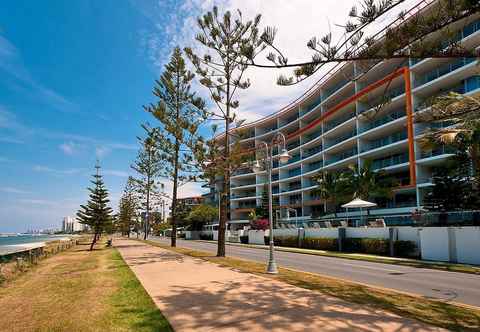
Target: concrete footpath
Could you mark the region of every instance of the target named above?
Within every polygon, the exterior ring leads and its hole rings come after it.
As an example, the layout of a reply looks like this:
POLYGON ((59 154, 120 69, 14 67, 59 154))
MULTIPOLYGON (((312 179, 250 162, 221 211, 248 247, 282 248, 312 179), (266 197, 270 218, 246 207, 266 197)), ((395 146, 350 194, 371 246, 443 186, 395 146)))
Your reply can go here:
POLYGON ((303 331, 440 331, 444 330, 378 310, 348 303, 341 300, 273 280, 223 267, 200 259, 182 255, 157 247, 131 240, 120 239, 113 241, 116 247, 154 301, 176 331, 286 331, 290 332, 303 331))

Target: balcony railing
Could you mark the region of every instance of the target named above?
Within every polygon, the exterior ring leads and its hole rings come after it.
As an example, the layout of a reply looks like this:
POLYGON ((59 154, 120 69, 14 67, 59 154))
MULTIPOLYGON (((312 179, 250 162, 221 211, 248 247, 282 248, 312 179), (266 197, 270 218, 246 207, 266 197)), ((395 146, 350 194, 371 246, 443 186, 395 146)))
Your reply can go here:
POLYGON ((231 188, 244 187, 242 186, 256 185, 256 182, 254 181, 252 182, 248 182, 235 184, 231 184, 231 188))
POLYGON ((415 79, 415 87, 417 87, 424 84, 434 80, 456 70, 473 62, 477 60, 474 58, 462 58, 450 63, 449 63, 420 76, 415 79))
POLYGON ((287 191, 291 191, 298 190, 302 188, 301 183, 293 183, 295 184, 290 184, 288 187, 287 191))
POLYGON ((301 174, 301 169, 300 167, 292 170, 290 170, 288 172, 288 177, 292 177, 297 176, 301 174))
POLYGON ((339 143, 347 140, 355 136, 356 136, 356 131, 354 128, 354 130, 349 132, 345 134, 330 140, 328 144, 326 144, 326 148, 333 146, 339 143))
POLYGON ((256 193, 254 190, 253 192, 249 192, 238 194, 232 194, 230 197, 234 199, 241 198, 254 198, 256 197, 256 193))
POLYGON ((300 154, 298 154, 293 156, 288 160, 287 165, 298 161, 302 159, 301 158, 300 154))
POLYGON ((434 99, 447 95, 451 92, 455 92, 460 94, 464 94, 475 90, 480 89, 480 76, 472 76, 468 78, 461 81, 460 84, 448 89, 448 91, 443 91, 428 98, 418 105, 415 109, 416 112, 425 108, 429 107, 434 99))
MULTIPOLYGON (((480 30, 480 19, 469 24, 459 31, 457 33, 453 38, 446 40, 442 41, 442 47, 445 48, 456 42, 460 41, 463 39, 480 30)), ((411 64, 412 66, 426 59, 423 58, 419 58, 421 59, 411 59, 411 64)))
POLYGON ((321 160, 316 162, 307 164, 306 167, 305 172, 308 172, 316 170, 322 167, 323 166, 323 162, 321 160))
POLYGON ((289 143, 286 147, 287 150, 291 150, 299 146, 300 146, 300 142, 298 139, 297 141, 289 143))
POLYGON ((310 134, 305 136, 304 139, 304 143, 306 143, 311 141, 320 136, 322 135, 321 130, 318 130, 310 134))
POLYGON ((378 159, 373 160, 372 167, 375 170, 391 166, 400 164, 405 163, 409 161, 409 154, 407 153, 403 153, 401 154, 397 154, 389 156, 384 158, 378 159))
POLYGON ((355 148, 350 149, 339 154, 334 155, 329 159, 325 161, 325 164, 328 165, 346 159, 355 155, 358 153, 357 147, 353 147, 355 148))
POLYGON ((325 89, 323 96, 324 99, 326 99, 334 93, 339 90, 350 82, 350 80, 343 80, 336 84, 332 87, 328 89, 325 89))
POLYGON ((304 151, 302 155, 303 155, 303 158, 306 158, 316 154, 322 151, 322 146, 320 145, 321 146, 317 146, 304 151))
POLYGON ((337 119, 331 120, 330 122, 326 123, 324 128, 325 132, 330 130, 347 121, 355 117, 355 113, 349 113, 337 119))
POLYGON ((405 93, 405 88, 404 84, 394 88, 390 87, 388 87, 386 91, 382 90, 382 94, 374 99, 363 102, 359 109, 360 114, 372 109, 377 106, 386 103, 389 99, 393 99, 405 93))
POLYGON ((320 96, 318 96, 314 101, 305 107, 305 109, 301 109, 300 116, 302 116, 308 113, 318 106, 321 102, 322 100, 320 96))
POLYGON ((254 208, 256 208, 256 203, 252 204, 240 204, 238 205, 238 209, 254 208))
POLYGON ((397 111, 399 112, 394 112, 387 115, 381 118, 374 120, 373 120, 360 130, 362 133, 372 129, 380 126, 398 119, 404 116, 405 116, 405 112, 403 112, 397 111))
POLYGON ((233 172, 232 176, 236 176, 241 175, 253 173, 253 171, 249 168, 243 168, 245 169, 240 169, 233 172))
POLYGON ((362 152, 364 152, 379 148, 388 145, 392 144, 396 142, 401 141, 407 138, 407 131, 401 131, 388 136, 370 142, 367 146, 362 149, 362 152))
POLYGON ((424 151, 421 152, 421 159, 431 158, 432 157, 447 154, 454 154, 457 152, 456 151, 453 147, 447 146, 443 146, 432 150, 424 151))

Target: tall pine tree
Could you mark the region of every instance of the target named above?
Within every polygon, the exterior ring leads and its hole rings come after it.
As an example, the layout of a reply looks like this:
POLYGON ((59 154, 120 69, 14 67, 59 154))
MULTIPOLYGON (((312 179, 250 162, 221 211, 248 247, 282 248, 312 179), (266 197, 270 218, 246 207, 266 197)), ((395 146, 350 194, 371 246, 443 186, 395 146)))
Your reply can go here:
POLYGON ((178 187, 194 179, 199 170, 194 163, 192 150, 197 144, 199 125, 206 120, 206 113, 204 109, 204 101, 191 91, 191 82, 195 75, 188 70, 187 71, 180 47, 175 47, 169 63, 165 65, 165 70, 154 87, 153 94, 159 99, 157 103, 148 106, 144 109, 151 113, 160 123, 160 127, 153 129, 154 136, 159 148, 161 157, 164 163, 159 175, 172 181, 173 185, 171 213, 172 234, 171 239, 171 246, 176 247, 177 201, 178 187))
POLYGON ((224 121, 225 133, 221 147, 214 148, 215 155, 213 160, 209 160, 208 168, 205 173, 212 173, 216 176, 221 176, 224 180, 220 194, 220 214, 217 256, 221 257, 225 256, 225 236, 229 205, 230 193, 230 176, 238 159, 238 149, 231 149, 230 143, 232 137, 238 136, 231 133, 230 126, 235 119, 234 110, 240 106, 235 94, 242 90, 250 88, 250 81, 244 75, 248 66, 244 63, 250 62, 267 47, 267 42, 272 45, 274 38, 274 31, 265 31, 260 34, 259 27, 261 16, 257 15, 251 20, 245 20, 240 10, 233 14, 229 11, 221 14, 216 6, 197 20, 200 31, 195 40, 202 46, 205 51, 203 55, 197 55, 193 49, 189 48, 185 49, 186 54, 195 67, 198 74, 201 78, 200 83, 209 90, 211 99, 217 109, 210 115, 212 119, 224 121))
POLYGON ((117 229, 124 235, 130 236, 131 231, 137 228, 138 218, 138 211, 139 205, 137 199, 137 195, 135 185, 135 180, 131 177, 129 177, 126 184, 124 191, 121 198, 119 202, 119 212, 117 216, 117 229))
POLYGON ((155 198, 158 198, 158 186, 155 181, 158 177, 164 167, 164 163, 155 138, 154 131, 146 126, 143 126, 147 133, 147 137, 144 139, 140 139, 141 148, 134 163, 131 167, 133 169, 138 173, 140 177, 134 179, 138 194, 140 195, 142 208, 146 212, 144 220, 144 239, 146 240, 150 231, 150 214, 155 198))
POLYGON ((93 238, 90 248, 90 252, 102 233, 103 232, 111 229, 113 219, 112 214, 112 210, 108 205, 109 201, 108 196, 108 191, 105 187, 102 176, 100 173, 100 166, 97 161, 96 167, 96 173, 93 177, 92 183, 93 187, 88 188, 90 198, 86 205, 80 205, 80 209, 77 213, 77 218, 80 223, 88 226, 93 233, 93 238))

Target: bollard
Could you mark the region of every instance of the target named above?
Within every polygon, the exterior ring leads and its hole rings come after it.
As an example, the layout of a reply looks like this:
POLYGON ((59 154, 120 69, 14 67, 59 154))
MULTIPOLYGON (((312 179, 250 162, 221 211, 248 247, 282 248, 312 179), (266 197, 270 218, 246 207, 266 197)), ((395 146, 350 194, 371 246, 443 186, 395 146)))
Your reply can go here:
POLYGON ((344 240, 346 237, 346 228, 342 227, 339 227, 338 230, 338 248, 339 252, 342 252, 344 248, 344 240))

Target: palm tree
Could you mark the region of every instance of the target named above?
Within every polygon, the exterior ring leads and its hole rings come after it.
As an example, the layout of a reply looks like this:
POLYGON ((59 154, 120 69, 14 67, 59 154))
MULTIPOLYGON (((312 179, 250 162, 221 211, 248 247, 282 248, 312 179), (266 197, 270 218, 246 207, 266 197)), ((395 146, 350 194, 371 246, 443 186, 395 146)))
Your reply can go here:
POLYGON ((349 172, 345 173, 345 183, 347 187, 347 192, 351 193, 354 198, 361 198, 367 200, 373 200, 377 198, 390 198, 393 194, 393 187, 397 186, 397 181, 382 170, 374 170, 372 160, 366 160, 361 168, 357 164, 349 166, 349 172))
POLYGON ((312 191, 312 194, 318 195, 321 199, 325 201, 325 212, 329 211, 328 206, 328 202, 332 202, 334 216, 336 217, 337 204, 345 199, 347 191, 347 178, 343 172, 329 172, 325 171, 320 173, 313 178, 318 184, 317 188, 312 191))
POLYGON ((417 123, 440 124, 447 122, 452 126, 435 129, 429 129, 419 143, 425 148, 430 149, 436 146, 443 145, 451 146, 468 153, 473 165, 472 170, 476 182, 479 183, 480 173, 480 95, 470 96, 464 95, 454 92, 450 92, 449 94, 436 98, 429 109, 416 115, 415 120, 417 123))

